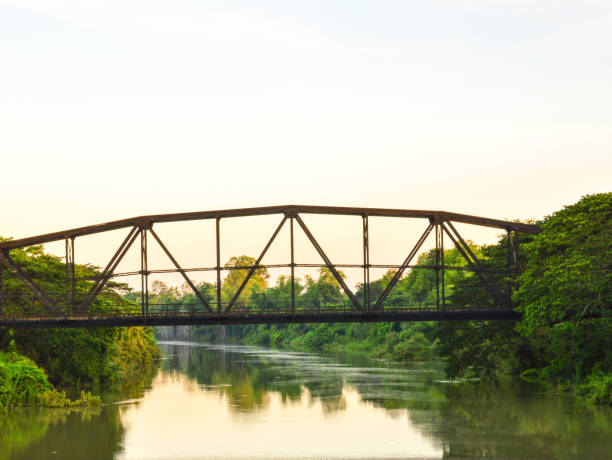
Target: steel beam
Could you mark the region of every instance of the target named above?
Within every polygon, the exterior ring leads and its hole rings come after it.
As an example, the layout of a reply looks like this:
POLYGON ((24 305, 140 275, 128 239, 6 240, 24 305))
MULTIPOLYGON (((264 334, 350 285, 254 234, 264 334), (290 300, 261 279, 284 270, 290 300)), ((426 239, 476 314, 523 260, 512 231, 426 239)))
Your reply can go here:
POLYGON ((85 307, 89 307, 95 298, 105 285, 112 275, 112 274, 131 246, 140 232, 139 227, 133 227, 121 244, 105 268, 102 274, 95 284, 91 288, 77 309, 78 312, 82 312, 85 307))
POLYGON ((530 234, 536 234, 541 232, 541 228, 534 225, 455 213, 445 211, 425 210, 405 210, 377 208, 332 207, 324 206, 286 205, 284 206, 276 206, 212 211, 208 211, 142 216, 125 219, 26 238, 7 241, 0 243, 0 248, 7 249, 12 249, 61 240, 67 237, 75 237, 135 226, 140 226, 142 222, 148 222, 152 224, 166 222, 177 222, 197 220, 277 214, 296 214, 300 213, 361 216, 365 214, 377 217, 396 217, 433 219, 437 221, 451 221, 502 229, 508 228, 530 234))
POLYGON ((73 307, 74 308, 76 292, 74 246, 74 238, 65 238, 65 263, 66 277, 65 281, 66 289, 65 296, 66 294, 66 303, 65 310, 67 314, 72 312, 73 307))
POLYGON ((370 309, 370 297, 369 293, 370 287, 370 273, 369 250, 369 231, 368 216, 364 215, 362 218, 363 248, 363 275, 364 279, 363 288, 363 297, 364 309, 369 312, 370 309))
POLYGON ((442 229, 440 229, 439 234, 440 260, 441 264, 440 268, 441 278, 442 304, 443 311, 446 307, 445 279, 445 263, 444 240, 444 233, 442 229))
POLYGON ((374 310, 380 310, 384 301, 390 292, 399 280, 405 270, 409 265, 412 260, 416 255, 427 238, 433 228, 433 224, 429 223, 428 227, 425 230, 421 236, 404 261, 402 265, 395 274, 378 299, 374 307, 374 310))
POLYGON ((13 271, 16 275, 28 288, 42 304, 50 311, 59 312, 60 309, 53 301, 23 269, 11 258, 8 250, 0 250, 0 263, 4 263, 6 267, 13 271))
POLYGON ((221 279, 220 246, 220 219, 218 216, 216 219, 216 266, 216 276, 217 282, 216 286, 217 302, 217 310, 218 314, 221 314, 221 308, 222 310, 221 301, 221 279))
POLYGON ((452 230, 452 234, 448 229, 445 224, 441 224, 444 230, 451 239, 461 255, 465 259, 472 270, 478 277, 494 300, 501 306, 511 307, 507 302, 494 280, 488 278, 487 274, 481 268, 481 263, 451 223, 447 222, 448 227, 452 230))
POLYGON ((295 300, 295 259, 294 236, 294 218, 292 215, 290 218, 290 254, 291 260, 290 264, 291 270, 291 298, 292 314, 295 314, 295 309, 296 305, 295 300))
POLYGON ((258 268, 262 268, 260 266, 261 261, 269 248, 282 228, 288 217, 285 215, 262 251, 255 264, 249 271, 246 276, 239 288, 229 303, 225 310, 226 312, 230 311, 236 301, 237 300, 250 279, 258 268))
POLYGON ((191 280, 187 275, 167 248, 153 229, 152 228, 149 230, 154 238, 182 276, 188 285, 192 290, 196 296, 208 311, 212 311, 212 310, 209 304, 196 287, 191 280))
POLYGON ((521 314, 511 309, 465 309, 444 311, 434 310, 420 310, 396 312, 381 311, 375 312, 314 313, 274 313, 263 315, 240 315, 232 314, 219 316, 215 314, 169 315, 151 313, 147 316, 74 316, 66 317, 62 315, 54 317, 28 318, 20 318, 0 317, 0 326, 15 328, 60 328, 149 326, 180 325, 227 325, 250 324, 324 323, 367 322, 426 321, 510 320, 520 320, 521 314))
POLYGON ((3 277, 4 265, 2 261, 0 259, 0 315, 4 314, 3 313, 3 277))
POLYGON ((436 286, 436 308, 439 309, 440 307, 440 272, 439 274, 440 266, 439 241, 439 234, 440 230, 439 228, 439 224, 435 224, 435 264, 436 286))
POLYGON ((334 266, 301 218, 299 214, 296 214, 295 217, 298 223, 310 241, 324 261, 326 265, 351 301, 356 308, 361 311, 362 307, 358 300, 346 284, 334 266))
POLYGON ((437 308, 445 309, 445 273, 444 250, 444 244, 443 237, 444 233, 440 223, 435 224, 435 238, 436 240, 435 257, 436 285, 436 304, 437 308))
POLYGON ((142 314, 145 315, 148 313, 148 302, 149 298, 148 281, 149 272, 148 269, 148 253, 147 228, 140 228, 141 244, 141 268, 140 272, 141 278, 141 306, 142 314))

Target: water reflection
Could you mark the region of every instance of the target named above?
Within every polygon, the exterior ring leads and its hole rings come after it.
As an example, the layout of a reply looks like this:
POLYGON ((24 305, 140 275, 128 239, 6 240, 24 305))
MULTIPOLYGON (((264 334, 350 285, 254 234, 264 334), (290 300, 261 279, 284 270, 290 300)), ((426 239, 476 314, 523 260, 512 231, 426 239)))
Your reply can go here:
POLYGON ((494 386, 446 382, 437 363, 416 363, 399 366, 366 359, 361 356, 320 356, 235 346, 220 347, 189 343, 162 343, 165 358, 158 373, 152 372, 105 396, 108 405, 95 412, 15 411, 0 422, 0 460, 16 458, 109 458, 132 459, 209 458, 536 458, 606 458, 611 449, 612 413, 605 409, 591 410, 571 398, 545 396, 527 384, 511 381, 494 386))

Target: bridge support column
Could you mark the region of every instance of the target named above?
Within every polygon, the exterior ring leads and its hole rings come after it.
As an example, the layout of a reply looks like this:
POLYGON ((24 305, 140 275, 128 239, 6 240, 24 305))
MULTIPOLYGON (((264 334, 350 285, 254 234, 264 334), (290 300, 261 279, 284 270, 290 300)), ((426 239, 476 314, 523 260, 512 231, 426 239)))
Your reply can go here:
POLYGON ((65 269, 66 273, 65 286, 66 286, 65 293, 66 298, 65 303, 65 315, 72 313, 75 303, 76 280, 75 277, 75 265, 74 242, 74 237, 67 238, 65 240, 65 269))
POLYGON ((216 219, 216 275, 217 283, 216 287, 217 301, 217 312, 220 316, 222 310, 221 303, 221 277, 220 254, 220 219, 218 216, 216 219))
POLYGON ((0 315, 2 315, 3 311, 3 275, 4 267, 2 262, 0 260, 0 315))
POLYGON ((370 310, 370 297, 369 293, 370 285, 370 273, 369 250, 369 227, 368 218, 367 214, 362 216, 363 226, 363 270, 364 270, 363 274, 364 278, 363 287, 363 304, 365 312, 370 310))
POLYGON ((437 289, 436 287, 437 297, 437 309, 443 308, 441 309, 444 310, 446 305, 445 292, 445 272, 444 249, 444 235, 441 223, 437 223, 435 231, 436 243, 436 256, 435 265, 437 289))
POLYGON ((507 229, 507 274, 508 280, 507 284, 508 296, 508 303, 512 305, 512 295, 514 290, 518 288, 517 283, 519 272, 519 236, 517 230, 507 229))
POLYGON ((290 252, 291 262, 290 260, 291 268, 291 297, 292 315, 295 315, 295 263, 294 240, 294 218, 292 215, 290 218, 290 252))
POLYGON ((141 235, 141 312, 144 317, 148 312, 148 274, 149 276, 148 267, 148 261, 147 238, 147 229, 142 227, 140 231, 141 235))
POLYGON ((435 241, 436 245, 435 252, 436 288, 436 308, 444 310, 445 308, 445 272, 443 228, 441 221, 435 224, 435 241))

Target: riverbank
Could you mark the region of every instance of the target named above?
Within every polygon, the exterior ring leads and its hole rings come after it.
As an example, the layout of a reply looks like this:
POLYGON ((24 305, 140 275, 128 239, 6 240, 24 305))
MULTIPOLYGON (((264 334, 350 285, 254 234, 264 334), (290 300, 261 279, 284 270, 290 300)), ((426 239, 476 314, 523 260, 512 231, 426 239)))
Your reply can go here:
POLYGON ((124 328, 104 332, 108 342, 106 347, 100 347, 99 333, 83 330, 60 331, 50 330, 24 333, 9 342, 8 351, 0 352, 0 411, 20 406, 33 406, 59 408, 93 406, 101 404, 101 398, 91 392, 99 393, 103 387, 119 383, 133 373, 156 367, 161 354, 150 328, 124 328), (66 396, 66 390, 81 395, 71 400, 66 396), (75 336, 79 338, 79 346, 73 348, 75 336), (72 358, 78 354, 79 358, 72 358))
POLYGON ((361 352, 372 358, 382 358, 392 361, 417 361, 430 360, 435 357, 434 342, 426 337, 432 327, 432 323, 324 323, 322 324, 308 324, 241 326, 224 327, 220 330, 216 328, 204 327, 195 328, 191 334, 195 339, 207 342, 230 341, 243 344, 311 352, 323 351, 332 352, 361 352))
POLYGON ((80 406, 96 406, 101 404, 101 400, 98 396, 94 396, 90 393, 82 391, 79 399, 71 400, 67 398, 65 392, 60 392, 49 382, 45 371, 28 358, 15 352, 0 352, 0 411, 19 406, 36 406, 54 408, 62 408, 80 406))

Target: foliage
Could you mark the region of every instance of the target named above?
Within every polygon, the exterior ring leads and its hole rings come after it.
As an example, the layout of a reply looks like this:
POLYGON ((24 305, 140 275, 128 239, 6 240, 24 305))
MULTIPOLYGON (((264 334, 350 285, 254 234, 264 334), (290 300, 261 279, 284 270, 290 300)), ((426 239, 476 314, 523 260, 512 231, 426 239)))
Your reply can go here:
POLYGON ((528 264, 520 279, 521 286, 517 296, 523 317, 518 330, 528 339, 537 356, 542 378, 559 382, 579 382, 593 372, 612 373, 612 316, 610 308, 612 302, 612 193, 586 196, 575 204, 553 214, 542 223, 543 230, 526 248, 528 264))
POLYGON ((81 392, 81 398, 74 401, 69 400, 63 392, 58 392, 49 382, 44 370, 39 367, 31 360, 14 352, 5 353, 0 351, 0 410, 12 407, 34 405, 57 408, 64 407, 99 405, 101 402, 100 398, 85 392, 81 392))
MULTIPOLYGON (((433 329, 437 342, 437 354, 445 359, 447 374, 451 377, 466 376, 492 379, 501 374, 516 374, 533 365, 533 357, 526 339, 519 334, 514 321, 464 321, 460 322, 438 322, 433 329)), ((451 304, 484 307, 495 307, 495 301, 476 275, 469 272, 461 272, 463 276, 458 276, 448 280, 446 288, 450 292, 449 299, 451 304)), ((508 278, 500 272, 505 269, 508 247, 507 236, 503 236, 497 244, 473 248, 484 268, 489 270, 489 276, 505 297, 509 297, 508 278)), ((530 235, 519 234, 519 246, 522 247, 532 239, 530 235)), ((519 268, 525 265, 525 257, 519 257, 519 268)))
MULTIPOLYGON (((263 291, 267 286, 267 282, 269 274, 266 268, 257 268, 251 277, 235 303, 235 305, 243 306, 247 304, 249 298, 263 291)), ((250 271, 249 269, 231 269, 224 280, 221 289, 223 303, 229 303, 235 295, 250 271)), ((237 257, 232 257, 224 266, 229 268, 238 267, 248 267, 256 265, 256 259, 245 255, 237 257)))
POLYGON ((600 373, 595 373, 588 376, 585 382, 579 386, 578 391, 582 396, 584 396, 589 403, 607 405, 612 406, 612 374, 605 375, 600 373))
MULTIPOLYGON (((311 277, 307 275, 305 278, 305 291, 300 300, 300 303, 308 307, 317 307, 324 306, 328 304, 332 304, 343 303, 344 297, 340 285, 331 271, 325 267, 321 267, 318 272, 319 276, 316 281, 311 277)), ((342 279, 347 278, 342 271, 337 271, 342 279)))
MULTIPOLYGON (((448 375, 477 375, 481 377, 494 377, 501 373, 523 373, 527 370, 543 384, 560 388, 573 388, 590 401, 609 405, 612 398, 611 374, 612 370, 612 322, 610 306, 612 302, 612 224, 612 193, 588 196, 545 219, 541 224, 543 232, 534 237, 523 237, 520 242, 522 256, 519 261, 522 273, 519 279, 520 288, 514 297, 524 318, 516 325, 511 322, 486 322, 440 323, 433 329, 438 340, 437 351, 446 360, 448 375)), ((470 300, 481 305, 491 305, 491 298, 474 276, 467 276, 452 287, 452 299, 468 305, 470 300)), ((497 244, 481 248, 485 267, 500 268, 507 251, 507 241, 504 236, 497 244)), ((499 286, 507 286, 507 280, 500 274, 494 277, 499 286)))
POLYGON ((118 368, 117 364, 113 358, 114 345, 119 333, 117 329, 112 328, 106 329, 101 328, 88 330, 80 329, 43 329, 35 331, 21 331, 14 337, 20 352, 28 356, 45 368, 53 384, 72 385, 83 384, 97 386, 101 383, 109 382, 117 378, 118 368))
POLYGON ((161 353, 155 341, 153 328, 146 327, 119 328, 118 337, 114 344, 113 362, 118 364, 122 375, 137 369, 147 369, 155 366, 155 362, 161 357, 161 353))
POLYGON ((38 395, 52 389, 45 372, 29 359, 13 352, 9 353, 0 353, 0 408, 12 407, 22 405, 27 405, 36 404, 38 395))
MULTIPOLYGON (((130 362, 139 365, 147 365, 160 354, 154 343, 151 329, 135 328, 121 329, 117 328, 77 329, 25 329, 0 331, 0 349, 6 349, 10 345, 21 354, 25 355, 45 370, 48 381, 55 385, 73 385, 92 387, 116 381, 130 362)), ((24 271, 34 279, 56 304, 65 309, 74 308, 66 304, 65 283, 65 266, 60 258, 45 253, 41 245, 27 248, 11 250, 11 256, 24 271)), ((32 296, 29 290, 17 276, 8 270, 3 270, 3 309, 7 312, 47 313, 47 308, 32 296)), ((139 308, 119 295, 127 290, 127 285, 110 282, 92 304, 89 311, 102 312, 119 307, 125 310, 139 308)), ((92 286, 92 281, 85 279, 99 274, 98 268, 88 265, 76 265, 76 300, 83 298, 92 286)), ((46 393, 38 403, 61 405, 61 394, 46 393)))

